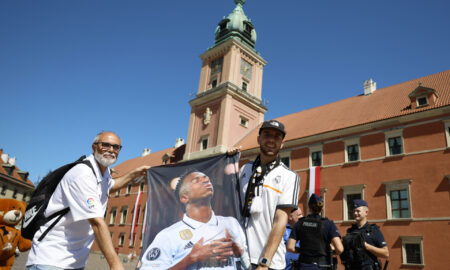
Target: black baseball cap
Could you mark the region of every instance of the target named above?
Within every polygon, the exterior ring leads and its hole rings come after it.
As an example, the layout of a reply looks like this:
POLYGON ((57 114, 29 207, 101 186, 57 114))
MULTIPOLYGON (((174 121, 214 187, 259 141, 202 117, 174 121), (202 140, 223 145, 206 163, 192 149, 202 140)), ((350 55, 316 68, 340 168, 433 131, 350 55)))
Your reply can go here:
POLYGON ((260 129, 259 130, 259 134, 261 134, 261 131, 264 129, 268 128, 275 129, 279 131, 283 134, 283 138, 284 138, 286 134, 284 126, 284 124, 276 120, 270 120, 263 122, 263 123, 260 129))

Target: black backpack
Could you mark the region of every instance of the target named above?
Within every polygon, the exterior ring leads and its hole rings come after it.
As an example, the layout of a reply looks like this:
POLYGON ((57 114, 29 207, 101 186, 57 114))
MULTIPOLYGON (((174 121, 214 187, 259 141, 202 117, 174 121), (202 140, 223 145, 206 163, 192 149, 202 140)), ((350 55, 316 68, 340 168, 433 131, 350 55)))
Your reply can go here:
POLYGON ((43 225, 54 218, 58 217, 39 238, 38 241, 41 241, 47 234, 58 222, 63 216, 69 212, 69 207, 63 209, 47 217, 44 214, 50 199, 57 186, 66 173, 77 164, 84 164, 91 168, 95 176, 96 174, 89 160, 85 160, 86 156, 82 156, 76 161, 65 165, 55 170, 50 172, 41 180, 28 203, 22 224, 21 233, 24 238, 32 240, 37 230, 43 225))

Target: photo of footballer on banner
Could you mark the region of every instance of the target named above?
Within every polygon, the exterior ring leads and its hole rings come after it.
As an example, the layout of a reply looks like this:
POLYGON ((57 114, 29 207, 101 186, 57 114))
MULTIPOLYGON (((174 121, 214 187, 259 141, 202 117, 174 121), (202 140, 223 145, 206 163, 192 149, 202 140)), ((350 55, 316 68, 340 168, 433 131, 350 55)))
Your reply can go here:
POLYGON ((172 165, 153 167, 149 170, 147 180, 149 185, 145 230, 141 256, 137 268, 142 270, 149 269, 248 269, 249 265, 246 238, 241 226, 242 220, 239 194, 238 169, 238 156, 221 155, 213 157, 172 165))

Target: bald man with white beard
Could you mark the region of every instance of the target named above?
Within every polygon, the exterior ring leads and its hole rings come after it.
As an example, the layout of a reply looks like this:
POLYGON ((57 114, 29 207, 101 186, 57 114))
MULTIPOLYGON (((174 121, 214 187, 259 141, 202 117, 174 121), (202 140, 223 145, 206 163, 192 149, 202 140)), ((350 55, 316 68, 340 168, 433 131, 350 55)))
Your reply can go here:
POLYGON ((105 213, 109 194, 125 186, 132 180, 145 175, 150 166, 143 166, 131 171, 120 177, 112 179, 109 166, 115 163, 122 147, 120 138, 114 132, 102 132, 95 137, 92 146, 92 155, 86 158, 90 163, 93 169, 84 164, 78 164, 68 171, 64 176, 51 197, 45 213, 46 217, 64 208, 70 208, 69 212, 63 216, 41 241, 37 240, 55 220, 50 220, 39 229, 34 236, 32 247, 29 254, 27 264, 27 270, 47 270, 84 269, 86 264, 93 241, 96 240, 109 265, 110 269, 123 270, 124 266, 115 252, 108 227, 103 218, 105 213))

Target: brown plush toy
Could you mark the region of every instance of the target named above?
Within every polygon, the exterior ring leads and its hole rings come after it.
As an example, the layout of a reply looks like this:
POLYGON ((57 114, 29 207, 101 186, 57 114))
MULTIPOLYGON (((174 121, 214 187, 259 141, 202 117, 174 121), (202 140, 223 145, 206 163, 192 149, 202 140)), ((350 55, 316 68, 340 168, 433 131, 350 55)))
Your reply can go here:
POLYGON ((26 208, 26 203, 24 202, 12 199, 0 199, 0 270, 9 270, 14 263, 16 246, 21 252, 29 250, 31 247, 31 241, 22 237, 21 232, 14 227, 21 222, 26 208))

